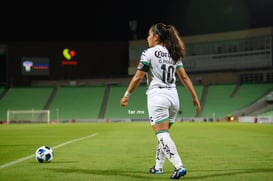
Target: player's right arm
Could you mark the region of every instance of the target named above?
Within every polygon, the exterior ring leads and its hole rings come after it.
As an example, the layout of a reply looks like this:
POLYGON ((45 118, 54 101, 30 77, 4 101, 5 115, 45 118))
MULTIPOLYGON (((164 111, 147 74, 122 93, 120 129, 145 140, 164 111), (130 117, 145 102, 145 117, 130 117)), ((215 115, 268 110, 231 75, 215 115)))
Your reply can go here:
POLYGON ((121 97, 120 104, 122 106, 127 106, 128 104, 129 97, 132 92, 137 88, 142 81, 145 75, 145 72, 141 70, 137 70, 134 75, 130 82, 130 83, 126 91, 126 92, 122 98, 121 97))

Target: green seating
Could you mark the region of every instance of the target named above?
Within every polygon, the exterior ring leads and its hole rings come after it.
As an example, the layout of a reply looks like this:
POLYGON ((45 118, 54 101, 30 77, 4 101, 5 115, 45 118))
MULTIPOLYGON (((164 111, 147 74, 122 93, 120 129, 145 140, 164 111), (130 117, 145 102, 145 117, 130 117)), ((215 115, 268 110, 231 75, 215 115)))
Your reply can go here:
MULTIPOLYGON (((192 99, 192 97, 188 90, 187 90, 185 86, 181 85, 177 85, 177 90, 179 95, 180 101, 180 115, 179 113, 177 117, 195 117, 196 115, 196 109, 193 104, 192 99)), ((199 98, 201 98, 202 93, 203 89, 203 86, 201 85, 194 85, 194 87, 199 98)))
POLYGON ((6 116, 7 110, 30 110, 34 109, 39 110, 43 109, 53 89, 52 87, 11 87, 13 88, 9 88, 8 92, 2 98, 0 101, 0 120, 5 120, 6 116))
POLYGON ((120 100, 124 94, 127 88, 127 86, 111 86, 106 110, 105 115, 106 118, 121 118, 142 119, 148 119, 147 106, 146 90, 146 86, 144 85, 140 85, 133 93, 130 97, 129 104, 127 107, 123 107, 119 106, 120 100))
POLYGON ((233 111, 235 111, 249 105, 257 100, 273 89, 273 84, 271 83, 251 83, 247 84, 243 84, 241 85, 239 90, 234 98, 234 99, 231 100, 233 105, 234 105, 233 111))
MULTIPOLYGON (((102 118, 105 119, 122 119, 145 120, 149 119, 147 108, 146 85, 141 84, 133 93, 130 97, 129 104, 127 107, 121 107, 119 104, 121 98, 126 91, 127 85, 89 86, 61 86, 57 89, 56 93, 51 102, 48 102, 54 87, 12 87, 6 92, 0 101, 0 120, 5 120, 6 116, 7 110, 21 110, 44 109, 47 105, 51 112, 51 120, 86 120, 102 118)), ((216 119, 225 117, 233 112, 236 112, 245 107, 253 103, 273 89, 273 83, 253 84, 243 84, 239 87, 235 84, 230 84, 208 85, 207 94, 202 94, 205 89, 202 85, 194 85, 194 86, 199 97, 204 96, 201 117, 208 118, 216 117, 216 119)), ((184 85, 177 85, 180 101, 180 111, 177 118, 196 117, 196 110, 192 102, 192 97, 184 85)), ((4 91, 4 87, 0 87, 0 92, 4 91)), ((270 111, 268 114, 271 115, 270 111)))
POLYGON ((226 116, 231 113, 234 109, 234 105, 231 101, 231 95, 236 86, 235 84, 222 84, 218 85, 209 85, 208 87, 208 91, 203 108, 202 117, 207 118, 222 118, 226 116))
POLYGON ((252 83, 252 84, 241 84, 236 94, 232 97, 231 96, 232 93, 236 86, 235 84, 210 85, 208 88, 208 93, 207 95, 205 104, 203 108, 203 112, 202 116, 205 117, 211 117, 215 116, 217 118, 222 118, 227 116, 233 112, 236 112, 241 109, 253 103, 263 96, 268 92, 273 89, 273 84, 263 83, 255 83, 257 84, 252 83))
POLYGON ((74 87, 59 87, 55 97, 50 105, 51 117, 52 120, 67 120, 88 119, 94 119, 98 118, 104 94, 105 86, 76 86, 74 87))

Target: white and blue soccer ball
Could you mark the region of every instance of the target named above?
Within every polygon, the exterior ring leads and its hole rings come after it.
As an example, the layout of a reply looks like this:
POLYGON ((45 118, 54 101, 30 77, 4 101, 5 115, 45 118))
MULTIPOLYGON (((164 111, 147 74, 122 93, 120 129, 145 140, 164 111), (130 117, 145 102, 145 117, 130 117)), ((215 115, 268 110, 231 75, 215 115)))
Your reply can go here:
POLYGON ((35 155, 36 160, 40 163, 43 163, 52 161, 52 160, 54 156, 54 154, 53 149, 48 146, 42 146, 40 147, 36 150, 35 155))

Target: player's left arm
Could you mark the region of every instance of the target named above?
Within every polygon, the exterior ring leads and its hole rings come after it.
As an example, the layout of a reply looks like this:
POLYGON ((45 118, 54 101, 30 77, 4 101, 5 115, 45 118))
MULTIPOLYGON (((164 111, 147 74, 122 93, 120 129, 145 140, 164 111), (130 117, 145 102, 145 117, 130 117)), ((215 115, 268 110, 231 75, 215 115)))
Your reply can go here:
POLYGON ((199 99, 193 85, 191 80, 190 79, 188 75, 183 67, 179 67, 181 68, 177 68, 177 74, 179 79, 185 86, 189 91, 192 96, 193 103, 196 107, 197 111, 200 112, 201 110, 201 106, 199 100, 199 99))

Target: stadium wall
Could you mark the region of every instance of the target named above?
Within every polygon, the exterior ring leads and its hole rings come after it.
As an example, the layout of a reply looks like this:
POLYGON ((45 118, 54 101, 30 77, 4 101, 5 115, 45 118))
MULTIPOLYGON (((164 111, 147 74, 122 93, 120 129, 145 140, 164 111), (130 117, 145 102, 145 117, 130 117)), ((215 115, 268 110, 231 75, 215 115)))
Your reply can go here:
POLYGON ((37 41, 27 42, 21 41, 19 42, 1 42, 2 45, 9 48, 5 53, 7 58, 6 60, 7 64, 7 81, 3 80, 2 82, 7 82, 7 86, 28 86, 32 84, 32 81, 41 80, 68 80, 81 79, 104 78, 121 77, 128 74, 127 70, 128 68, 128 41, 100 42, 69 41, 37 41), (27 69, 27 66, 32 66, 30 70, 27 69))

